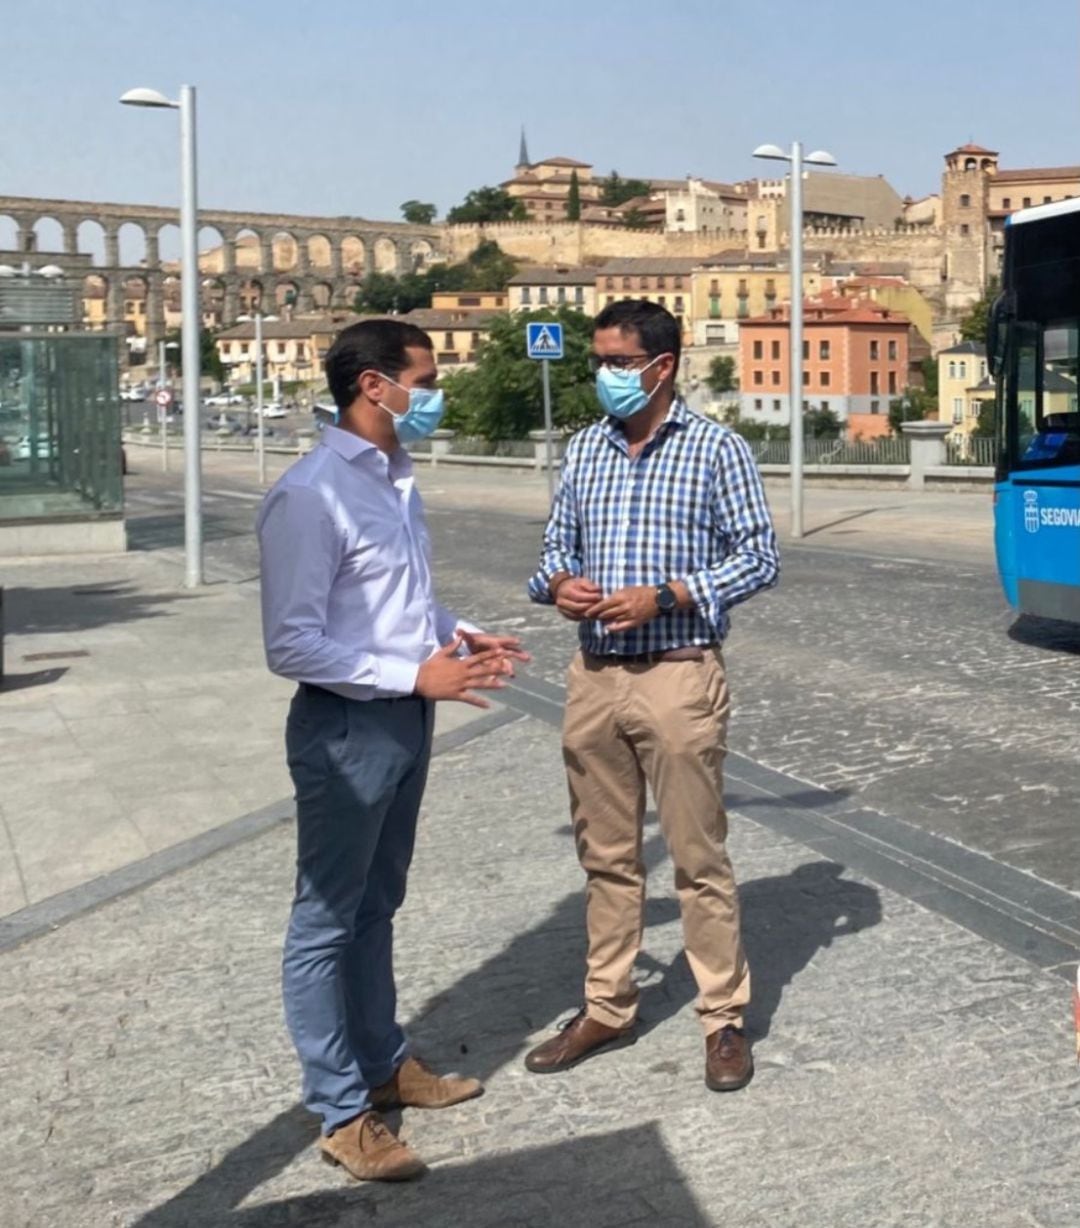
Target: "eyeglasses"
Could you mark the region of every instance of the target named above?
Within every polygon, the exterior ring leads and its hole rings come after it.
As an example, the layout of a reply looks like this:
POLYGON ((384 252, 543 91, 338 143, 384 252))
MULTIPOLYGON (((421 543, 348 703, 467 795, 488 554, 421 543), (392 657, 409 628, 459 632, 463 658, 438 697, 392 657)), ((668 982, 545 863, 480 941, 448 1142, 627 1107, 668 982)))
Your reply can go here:
POLYGON ((646 353, 626 355, 612 355, 602 356, 591 352, 588 356, 589 369, 594 374, 602 368, 613 370, 630 370, 639 362, 651 357, 646 353))

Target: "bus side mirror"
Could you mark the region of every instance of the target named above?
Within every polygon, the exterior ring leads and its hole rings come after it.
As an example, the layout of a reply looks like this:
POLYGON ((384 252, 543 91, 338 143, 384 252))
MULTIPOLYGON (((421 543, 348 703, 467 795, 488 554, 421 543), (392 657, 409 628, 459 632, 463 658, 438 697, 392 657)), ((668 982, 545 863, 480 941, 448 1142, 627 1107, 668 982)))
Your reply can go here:
POLYGON ((992 378, 996 378, 999 370, 1003 364, 1005 339, 1007 330, 1003 327, 1007 311, 1006 296, 1002 293, 994 301, 988 313, 986 341, 988 370, 992 378))

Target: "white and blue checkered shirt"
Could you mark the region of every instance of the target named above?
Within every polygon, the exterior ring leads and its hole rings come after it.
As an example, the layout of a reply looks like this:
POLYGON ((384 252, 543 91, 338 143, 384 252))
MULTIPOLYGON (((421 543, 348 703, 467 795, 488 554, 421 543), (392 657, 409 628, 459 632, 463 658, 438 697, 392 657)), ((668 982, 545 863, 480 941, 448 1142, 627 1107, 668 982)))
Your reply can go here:
POLYGON ((745 441, 738 434, 693 412, 677 397, 662 425, 633 460, 622 427, 608 417, 574 435, 567 448, 558 488, 545 532, 539 571, 529 582, 529 597, 539 603, 552 603, 549 580, 560 571, 590 578, 607 595, 622 587, 684 581, 694 599, 695 607, 664 613, 633 631, 610 634, 598 620, 580 622, 581 648, 595 655, 633 655, 722 642, 729 629, 728 609, 778 581, 779 561, 776 540, 758 471, 745 441))

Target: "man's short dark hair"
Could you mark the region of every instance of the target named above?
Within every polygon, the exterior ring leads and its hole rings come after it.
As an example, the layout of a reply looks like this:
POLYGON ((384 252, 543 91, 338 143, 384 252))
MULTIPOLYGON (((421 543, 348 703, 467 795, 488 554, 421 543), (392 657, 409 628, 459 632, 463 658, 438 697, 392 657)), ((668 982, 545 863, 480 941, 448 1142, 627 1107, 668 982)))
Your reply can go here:
POLYGON ((606 306, 594 320, 594 331, 616 328, 624 335, 636 333, 642 349, 651 359, 666 353, 672 353, 677 367, 681 352, 681 338, 679 323, 672 314, 658 304, 647 301, 630 299, 617 301, 606 306))
POLYGON ((339 410, 345 411, 357 397, 357 379, 364 371, 375 370, 394 379, 409 365, 408 346, 433 350, 431 338, 416 325, 393 319, 376 319, 358 322, 345 328, 338 334, 325 358, 325 370, 330 392, 339 410))

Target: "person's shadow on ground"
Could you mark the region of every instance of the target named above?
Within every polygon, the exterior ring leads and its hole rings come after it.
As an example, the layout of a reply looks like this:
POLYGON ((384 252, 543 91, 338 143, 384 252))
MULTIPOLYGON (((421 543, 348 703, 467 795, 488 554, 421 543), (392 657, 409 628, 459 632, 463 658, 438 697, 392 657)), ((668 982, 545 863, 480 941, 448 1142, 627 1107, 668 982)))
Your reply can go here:
MULTIPOLYGON (((456 1065, 485 1080, 510 1061, 517 1061, 528 1038, 579 1006, 585 954, 583 892, 578 889, 562 898, 540 924, 511 938, 504 948, 422 1005, 407 1027, 419 1051, 443 1069, 456 1065)), ((747 1030, 756 1041, 767 1036, 785 988, 816 954, 837 939, 876 925, 882 917, 879 893, 872 887, 842 877, 844 867, 832 861, 811 861, 786 874, 747 881, 740 889, 744 941, 752 971, 753 1002, 747 1016, 747 1030)), ((380 1222, 405 1223, 409 1220, 384 1220, 383 1194, 333 1191, 258 1208, 239 1209, 238 1205, 254 1189, 284 1169, 317 1136, 315 1121, 298 1106, 274 1118, 183 1192, 138 1220, 139 1228, 178 1228, 195 1223, 251 1228, 298 1222, 289 1216, 302 1212, 304 1224, 331 1225, 379 1214, 380 1222)), ((697 993, 683 953, 665 965, 644 952, 638 966, 645 972, 640 1031, 646 1034, 682 1009, 697 993)), ((521 1168, 506 1157, 501 1163, 467 1165, 465 1178, 479 1207, 504 1196, 504 1178, 521 1168)), ((645 931, 678 920, 677 900, 657 897, 647 904, 645 931)), ((654 869, 665 853, 657 832, 644 841, 646 866, 654 869)), ((592 1186, 577 1189, 567 1177, 568 1209, 592 1201, 592 1186)), ((421 1183, 459 1181, 451 1169, 421 1183)), ((686 1224, 695 1222, 692 1200, 683 1209, 686 1224)), ((604 1146, 602 1135, 597 1143, 609 1161, 616 1150, 604 1146)))

